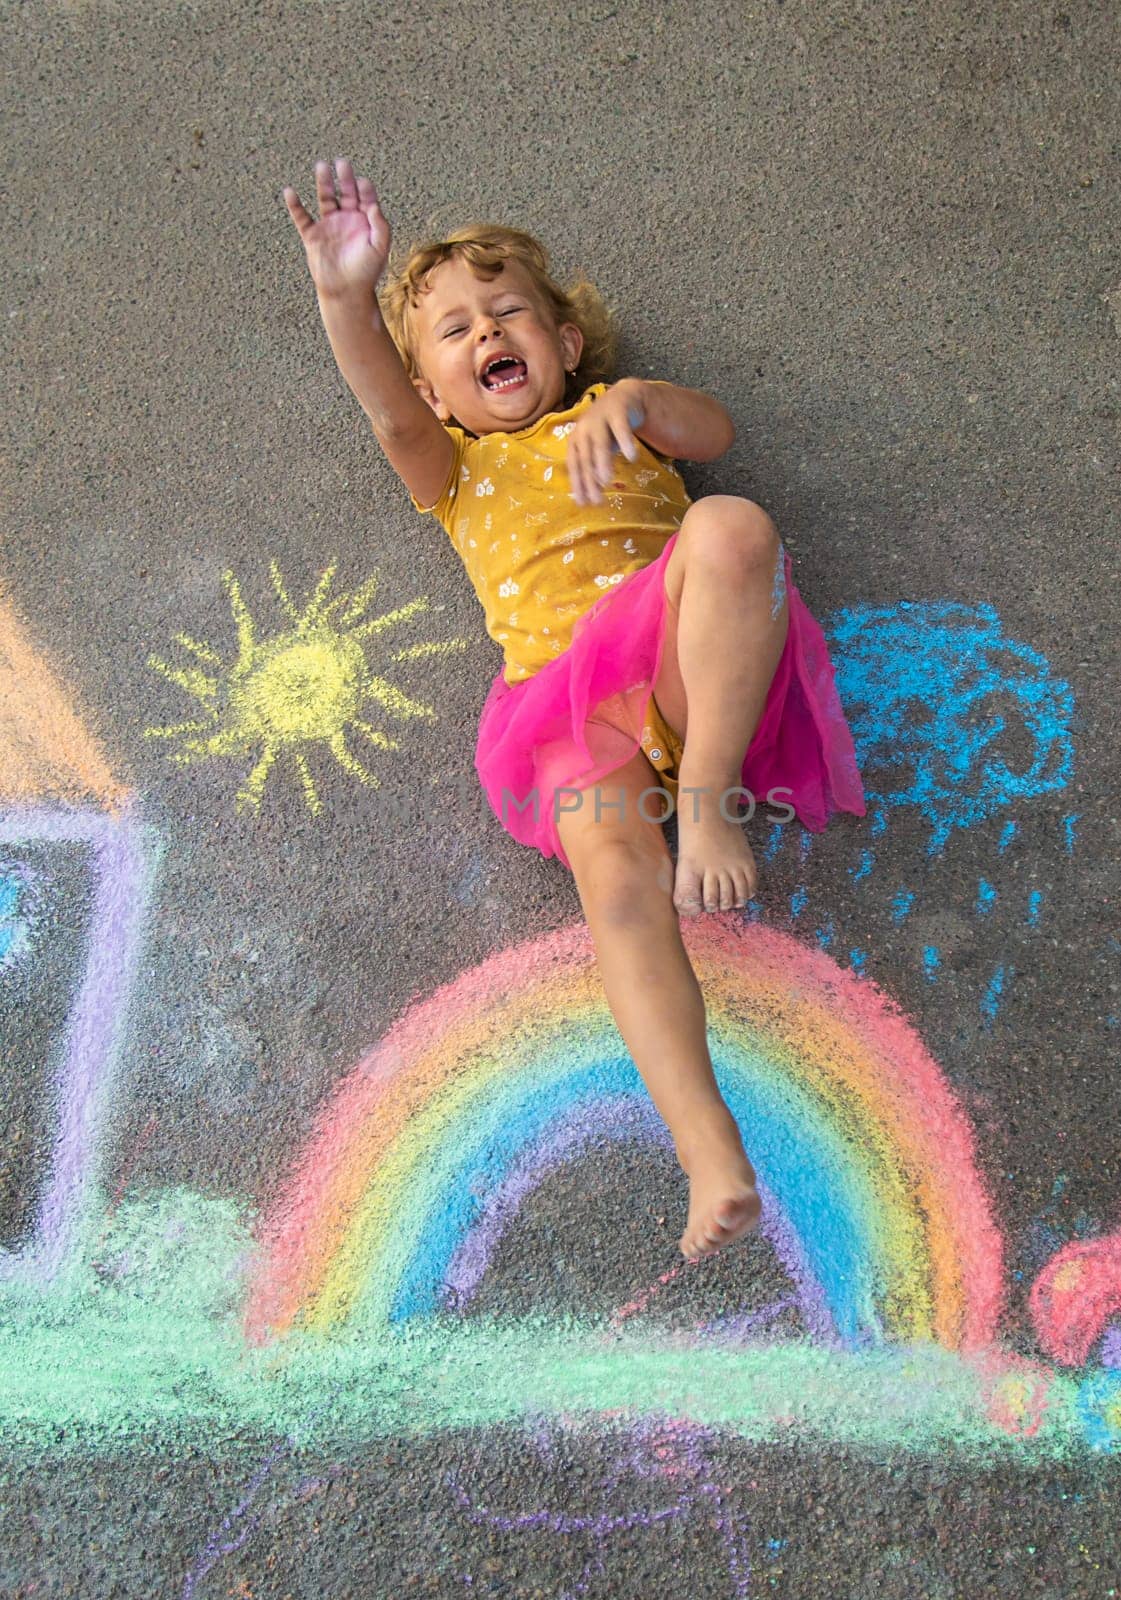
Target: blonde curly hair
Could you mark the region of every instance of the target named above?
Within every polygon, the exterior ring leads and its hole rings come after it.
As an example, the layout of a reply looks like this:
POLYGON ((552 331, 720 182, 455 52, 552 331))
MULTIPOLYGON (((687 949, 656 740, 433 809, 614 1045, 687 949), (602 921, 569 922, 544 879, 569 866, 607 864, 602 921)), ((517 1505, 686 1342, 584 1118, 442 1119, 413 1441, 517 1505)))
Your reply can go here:
POLYGON ((585 340, 577 368, 566 379, 565 404, 576 399, 588 385, 609 379, 616 368, 619 333, 614 313, 606 304, 599 290, 582 273, 563 288, 552 277, 547 249, 528 232, 498 224, 470 222, 440 240, 430 240, 392 254, 377 298, 384 324, 405 365, 411 380, 423 376, 417 360, 417 338, 411 314, 426 287, 430 271, 452 258, 465 259, 476 275, 488 281, 496 277, 505 259, 513 257, 527 270, 546 306, 551 310, 557 327, 568 321, 579 326, 585 340))

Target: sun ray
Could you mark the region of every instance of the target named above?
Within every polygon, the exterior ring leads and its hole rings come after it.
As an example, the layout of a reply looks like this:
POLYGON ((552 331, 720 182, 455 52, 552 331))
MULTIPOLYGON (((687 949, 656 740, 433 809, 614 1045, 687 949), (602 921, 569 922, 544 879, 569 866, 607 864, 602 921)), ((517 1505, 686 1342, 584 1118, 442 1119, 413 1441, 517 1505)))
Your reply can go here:
POLYGON ((210 722, 185 722, 174 725, 147 728, 143 730, 144 737, 167 738, 190 732, 203 732, 217 720, 217 712, 212 712, 210 722))
POLYGON ((375 787, 380 787, 380 781, 376 775, 370 772, 357 761, 346 748, 343 736, 340 732, 328 741, 328 747, 342 766, 349 772, 365 784, 375 787))
POLYGON ((322 808, 307 761, 302 752, 295 751, 294 758, 300 777, 305 799, 309 809, 313 815, 317 815, 322 808))
POLYGON ((390 656, 391 661, 400 661, 447 653, 468 648, 471 641, 464 639, 426 642, 403 648, 390 656))
POLYGON ((418 716, 431 720, 436 716, 435 709, 426 703, 414 700, 385 680, 376 676, 371 676, 367 685, 365 698, 374 698, 399 717, 418 716))
POLYGON ((355 718, 351 725, 366 737, 372 744, 381 749, 390 750, 400 748, 399 742, 379 730, 375 729, 365 722, 355 718))
POLYGON ((275 560, 270 563, 270 574, 281 607, 289 616, 293 622, 298 625, 300 620, 300 615, 286 590, 278 565, 275 560))
POLYGON ((214 666, 222 667, 222 658, 214 649, 204 642, 196 640, 184 633, 180 633, 175 636, 176 641, 214 666))
POLYGON ((167 758, 176 764, 185 765, 213 756, 245 752, 247 748, 247 738, 244 728, 232 727, 223 730, 206 739, 193 739, 188 741, 180 751, 167 758))
POLYGON ((341 627, 348 628, 359 620, 375 596, 380 584, 380 574, 376 573, 350 595, 343 595, 326 609, 324 617, 337 605, 345 605, 346 608, 338 622, 341 627))
POLYGON ((376 632, 428 609, 428 599, 420 597, 393 611, 369 620, 351 631, 350 637, 357 638, 376 632))
POLYGON ((201 701, 209 700, 217 694, 218 682, 209 678, 198 668, 176 669, 154 654, 148 656, 147 666, 157 672, 195 698, 201 701))
POLYGON ((276 747, 271 745, 266 747, 261 757, 250 773, 242 789, 237 792, 236 801, 239 810, 249 807, 255 811, 259 811, 263 789, 269 772, 275 760, 276 747))
POLYGON ((246 672, 251 664, 254 647, 254 623, 242 598, 237 578, 232 571, 227 569, 222 575, 229 597, 231 609, 237 628, 239 653, 236 667, 246 672))
POLYGON ((302 637, 306 636, 319 618, 319 614, 338 564, 333 562, 323 573, 312 598, 308 603, 303 616, 297 624, 297 634, 302 637))

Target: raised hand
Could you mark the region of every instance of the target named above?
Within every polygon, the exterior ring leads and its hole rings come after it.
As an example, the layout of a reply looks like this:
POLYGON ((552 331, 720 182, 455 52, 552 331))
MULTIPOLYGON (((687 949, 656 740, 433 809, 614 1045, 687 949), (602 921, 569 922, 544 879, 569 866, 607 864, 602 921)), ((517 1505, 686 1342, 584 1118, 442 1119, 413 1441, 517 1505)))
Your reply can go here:
POLYGON ((337 177, 333 177, 330 163, 324 160, 314 163, 320 218, 314 221, 290 185, 282 190, 286 206, 306 248, 309 269, 319 294, 337 296, 365 289, 373 291, 387 266, 392 236, 390 226, 382 213, 375 188, 370 180, 355 176, 351 162, 340 156, 334 165, 337 177))

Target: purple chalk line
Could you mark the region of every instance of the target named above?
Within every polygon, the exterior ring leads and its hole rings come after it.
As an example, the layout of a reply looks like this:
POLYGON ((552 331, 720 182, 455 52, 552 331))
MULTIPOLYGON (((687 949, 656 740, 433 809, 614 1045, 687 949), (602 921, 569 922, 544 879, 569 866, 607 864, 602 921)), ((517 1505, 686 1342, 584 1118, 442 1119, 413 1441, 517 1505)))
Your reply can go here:
POLYGON ((86 965, 79 992, 70 1010, 63 1059, 53 1090, 59 1119, 47 1188, 38 1207, 31 1243, 25 1251, 0 1258, 0 1275, 9 1276, 26 1273, 44 1283, 56 1273, 76 1239, 86 1199, 97 1176, 99 1132, 108 1107, 121 1049, 125 1018, 138 958, 142 924, 156 858, 127 805, 117 818, 85 810, 14 809, 0 816, 0 843, 86 843, 94 848, 95 897, 86 965))
MULTIPOLYGON (((615 1095, 573 1105, 544 1130, 536 1142, 521 1151, 505 1180, 486 1198, 483 1215, 463 1239, 450 1262, 445 1281, 447 1297, 458 1310, 468 1304, 476 1292, 504 1232, 511 1225, 525 1199, 554 1169, 599 1139, 626 1140, 642 1139, 672 1147, 672 1138, 653 1105, 646 1098, 615 1095)), ((800 1240, 761 1179, 756 1180, 763 1204, 759 1226, 794 1285, 801 1314, 808 1333, 818 1344, 836 1343, 834 1324, 821 1288, 809 1265, 800 1240)))

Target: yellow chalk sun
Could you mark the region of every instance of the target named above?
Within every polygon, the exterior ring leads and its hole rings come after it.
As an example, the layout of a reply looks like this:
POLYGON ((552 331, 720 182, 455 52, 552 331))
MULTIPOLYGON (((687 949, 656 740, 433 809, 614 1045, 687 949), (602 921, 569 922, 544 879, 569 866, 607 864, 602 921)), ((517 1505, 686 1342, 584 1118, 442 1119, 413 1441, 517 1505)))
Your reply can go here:
MULTIPOLYGON (((291 603, 275 562, 269 567, 279 602, 294 624, 293 628, 260 641, 233 572, 222 573, 239 639, 236 659, 228 666, 211 646, 181 633, 175 639, 205 665, 176 669, 153 653, 147 664, 202 705, 205 719, 145 729, 145 736, 184 741, 168 759, 179 766, 230 754, 256 754, 257 758, 237 796, 237 809, 259 810, 265 782, 278 757, 288 755, 297 769, 309 809, 316 815, 322 808, 304 752, 308 745, 324 744, 343 768, 364 783, 378 788, 380 780, 350 753, 345 737, 355 733, 379 750, 397 750, 399 743, 359 714, 372 701, 400 720, 418 717, 434 720, 434 707, 410 698, 371 669, 362 641, 429 609, 425 597, 371 619, 365 615, 378 587, 377 573, 351 595, 343 594, 325 603, 336 565, 328 567, 302 613, 291 603)), ((413 644, 388 656, 392 663, 467 648, 468 639, 413 644)))

